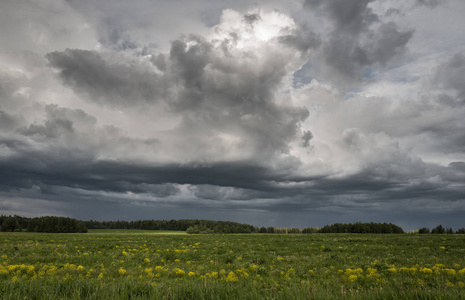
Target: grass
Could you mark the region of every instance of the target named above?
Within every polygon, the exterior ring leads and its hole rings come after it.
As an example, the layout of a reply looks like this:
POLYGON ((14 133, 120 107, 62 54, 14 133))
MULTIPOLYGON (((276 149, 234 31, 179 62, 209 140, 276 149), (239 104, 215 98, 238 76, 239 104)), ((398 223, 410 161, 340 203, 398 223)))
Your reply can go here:
POLYGON ((163 230, 148 230, 126 229, 90 229, 87 233, 94 234, 146 234, 144 235, 168 234, 185 235, 186 233, 185 231, 163 230))
POLYGON ((0 235, 0 295, 3 290, 3 299, 223 299, 410 299, 462 299, 465 292, 465 240, 463 235, 377 235, 331 234, 270 235, 262 234, 236 235, 198 235, 158 234, 135 231, 106 231, 80 234, 5 233, 0 235))

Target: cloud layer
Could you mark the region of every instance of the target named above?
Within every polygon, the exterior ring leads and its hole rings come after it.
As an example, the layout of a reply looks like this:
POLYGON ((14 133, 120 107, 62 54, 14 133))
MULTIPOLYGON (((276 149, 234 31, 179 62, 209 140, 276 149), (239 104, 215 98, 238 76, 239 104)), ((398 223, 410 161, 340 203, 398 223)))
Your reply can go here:
POLYGON ((42 0, 33 5, 26 1, 7 1, 0 4, 3 40, 0 45, 0 210, 5 214, 38 215, 55 214, 87 219, 199 218, 235 220, 260 225, 289 226, 316 226, 336 222, 372 221, 395 222, 407 229, 441 223, 446 226, 462 226, 460 215, 465 209, 465 81, 465 37, 455 26, 463 23, 460 12, 465 12, 465 5, 459 0, 438 1, 303 1, 251 3, 247 1, 227 2, 194 1, 183 7, 169 3, 138 0, 132 5, 94 1, 54 1, 42 0), (421 21, 434 16, 437 23, 425 24, 421 21), (14 17, 21 12, 30 16, 22 21, 14 17), (436 40, 441 42, 424 48, 436 40))

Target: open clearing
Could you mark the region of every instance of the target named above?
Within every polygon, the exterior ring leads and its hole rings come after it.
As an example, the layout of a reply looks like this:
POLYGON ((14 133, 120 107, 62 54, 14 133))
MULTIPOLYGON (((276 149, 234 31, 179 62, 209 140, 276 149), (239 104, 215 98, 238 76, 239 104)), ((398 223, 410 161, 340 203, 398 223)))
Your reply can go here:
POLYGON ((287 234, 201 235, 157 234, 153 232, 137 231, 118 231, 93 231, 81 234, 1 233, 0 238, 0 291, 4 299, 232 299, 337 299, 341 298, 356 299, 376 298, 383 299, 459 299, 465 292, 465 239, 463 235, 415 235, 329 234, 287 234))

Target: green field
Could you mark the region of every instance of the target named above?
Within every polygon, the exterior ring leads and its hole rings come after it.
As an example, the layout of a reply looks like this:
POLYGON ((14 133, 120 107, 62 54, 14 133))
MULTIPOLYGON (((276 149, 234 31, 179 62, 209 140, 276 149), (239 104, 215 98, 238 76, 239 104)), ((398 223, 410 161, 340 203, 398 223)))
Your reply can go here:
POLYGON ((155 234, 137 231, 133 234, 119 231, 108 233, 93 231, 85 234, 4 233, 0 235, 0 299, 312 299, 463 299, 465 294, 465 237, 461 235, 423 235, 291 234, 205 235, 155 234))
POLYGON ((140 234, 151 235, 168 234, 173 235, 171 234, 184 235, 187 233, 184 231, 160 230, 149 230, 127 229, 90 229, 89 228, 88 233, 94 234, 98 233, 99 234, 140 234))

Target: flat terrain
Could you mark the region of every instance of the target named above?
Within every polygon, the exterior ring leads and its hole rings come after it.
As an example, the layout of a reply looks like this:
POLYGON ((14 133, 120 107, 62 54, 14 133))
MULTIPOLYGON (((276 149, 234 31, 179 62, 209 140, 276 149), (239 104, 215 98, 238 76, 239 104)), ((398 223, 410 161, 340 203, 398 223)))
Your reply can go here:
POLYGON ((87 233, 94 234, 96 233, 101 234, 140 234, 151 235, 168 234, 172 235, 173 234, 184 235, 187 233, 184 231, 160 230, 148 230, 126 229, 90 229, 87 233))
POLYGON ((446 235, 301 234, 289 235, 270 234, 228 235, 200 235, 158 234, 135 231, 124 232, 93 231, 82 234, 0 233, 0 293, 4 299, 312 299, 374 299, 462 299, 465 292, 465 235, 446 235))

